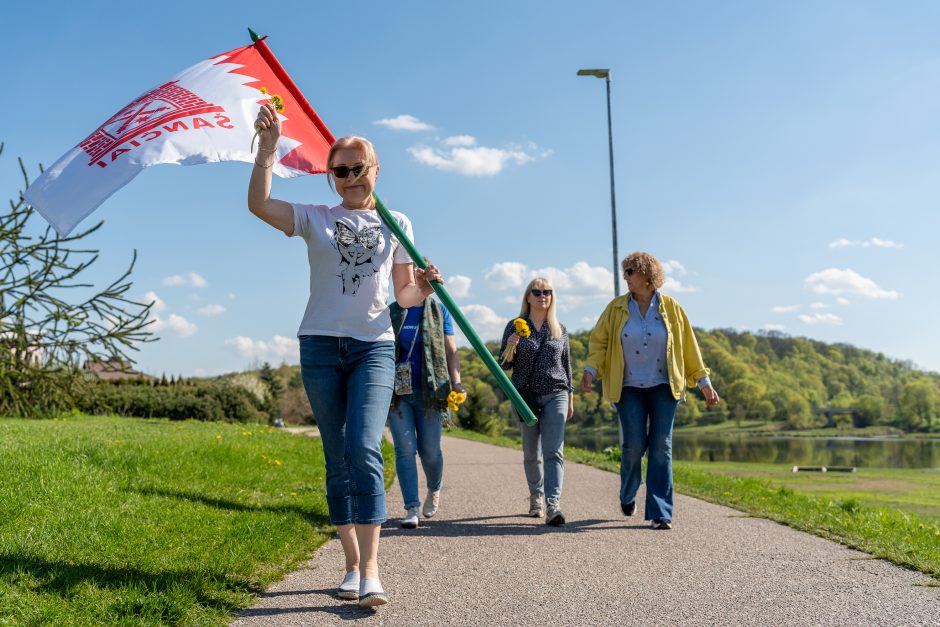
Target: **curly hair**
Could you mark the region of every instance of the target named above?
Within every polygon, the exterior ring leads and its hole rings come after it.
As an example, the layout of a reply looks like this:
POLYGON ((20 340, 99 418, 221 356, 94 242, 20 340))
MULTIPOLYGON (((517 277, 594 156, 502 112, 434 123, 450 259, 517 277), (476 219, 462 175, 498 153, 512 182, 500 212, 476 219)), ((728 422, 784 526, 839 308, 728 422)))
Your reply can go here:
POLYGON ((626 279, 626 272, 627 268, 633 268, 634 271, 646 277, 649 286, 654 290, 660 289, 664 283, 665 279, 665 273, 663 267, 656 257, 648 253, 638 251, 630 254, 622 261, 621 266, 624 279, 626 279))

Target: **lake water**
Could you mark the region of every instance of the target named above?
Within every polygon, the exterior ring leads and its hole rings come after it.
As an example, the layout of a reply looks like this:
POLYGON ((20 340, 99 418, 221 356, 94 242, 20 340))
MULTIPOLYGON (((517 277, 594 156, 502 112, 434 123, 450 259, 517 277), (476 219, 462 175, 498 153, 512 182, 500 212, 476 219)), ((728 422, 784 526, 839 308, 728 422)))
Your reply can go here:
MULTIPOLYGON (((765 437, 749 435, 725 435, 684 433, 674 432, 673 445, 673 458, 678 461, 723 461, 769 463, 805 466, 842 466, 896 468, 940 468, 940 439, 872 438, 829 437, 825 438, 791 437, 765 437)), ((595 451, 617 444, 618 432, 579 435, 575 430, 566 434, 565 441, 568 445, 595 451)))

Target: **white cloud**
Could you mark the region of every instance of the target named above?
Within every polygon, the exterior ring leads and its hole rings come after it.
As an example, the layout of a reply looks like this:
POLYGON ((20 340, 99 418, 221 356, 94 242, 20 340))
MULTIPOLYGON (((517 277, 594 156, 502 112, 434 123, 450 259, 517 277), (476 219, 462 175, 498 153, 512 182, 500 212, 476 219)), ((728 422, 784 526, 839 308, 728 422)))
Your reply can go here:
POLYGON ((470 135, 458 135, 454 136, 448 137, 441 142, 447 146, 472 146, 476 144, 476 138, 470 135))
POLYGON ((818 302, 816 302, 809 305, 810 309, 825 309, 830 307, 830 305, 826 303, 818 302))
POLYGON ((498 290, 521 288, 525 286, 527 282, 526 277, 529 269, 524 264, 517 262, 501 262, 493 265, 484 275, 484 280, 491 287, 498 290))
POLYGON ((877 237, 873 237, 868 240, 850 240, 846 238, 841 238, 830 242, 829 247, 834 248, 860 247, 865 248, 871 247, 886 248, 893 248, 898 249, 903 248, 903 244, 900 244, 891 240, 885 240, 877 237))
POLYGON ((152 303, 150 311, 156 313, 166 310, 167 306, 165 302, 153 291, 149 291, 144 295, 143 300, 144 303, 152 303))
POLYGON ((152 316, 152 324, 147 328, 155 333, 160 334, 166 332, 181 337, 188 337, 193 335, 198 331, 198 327, 181 316, 174 314, 170 314, 165 320, 157 315, 152 316))
POLYGON ((582 326, 582 328, 593 328, 599 318, 599 315, 590 315, 588 316, 582 316, 579 320, 579 322, 582 326))
POLYGON ((443 171, 455 172, 467 176, 492 176, 497 174, 510 164, 523 165, 529 162, 549 155, 552 151, 538 151, 538 147, 530 147, 528 152, 519 148, 502 149, 475 145, 476 141, 472 136, 454 136, 443 141, 445 148, 437 148, 421 145, 409 148, 409 152, 418 162, 443 171), (472 145, 466 142, 473 140, 472 145))
POLYGON ((666 274, 671 274, 677 276, 684 276, 688 274, 687 270, 679 261, 673 260, 668 260, 662 264, 664 270, 666 274))
POLYGON ((167 286, 189 286, 199 288, 203 288, 208 286, 208 284, 202 276, 194 272, 190 272, 185 275, 174 275, 166 277, 162 280, 163 284, 167 286))
POLYGON ((221 305, 208 305, 203 307, 198 310, 198 313, 204 316, 215 316, 225 312, 226 308, 221 305))
POLYGON ((455 275, 446 279, 446 286, 449 292, 453 297, 458 298, 467 297, 472 283, 472 279, 462 275, 455 275))
POLYGON ((381 119, 373 122, 373 124, 386 127, 393 130, 408 131, 412 132, 433 130, 432 126, 411 115, 406 114, 402 114, 392 118, 381 119))
MULTIPOLYGON (((479 337, 485 341, 496 340, 500 340, 504 329, 509 319, 498 315, 495 311, 486 305, 470 304, 462 308, 462 311, 479 337)), ((457 331, 462 345, 466 345, 467 341, 458 327, 457 331)))
POLYGON ((684 284, 668 274, 665 278, 662 289, 667 292, 676 293, 689 293, 698 291, 700 290, 696 287, 684 284))
POLYGON ((225 345, 234 347, 242 356, 249 358, 277 362, 289 360, 297 361, 299 353, 299 344, 298 339, 275 335, 269 341, 257 340, 244 336, 238 336, 225 340, 225 345))
POLYGON ((807 276, 804 283, 806 287, 815 293, 836 295, 853 294, 875 299, 896 299, 900 296, 899 292, 886 290, 880 287, 871 279, 862 276, 850 269, 842 269, 830 268, 807 276))
MULTIPOLYGON (((606 302, 613 296, 613 274, 608 268, 592 266, 584 261, 580 261, 565 269, 553 267, 531 268, 519 262, 503 262, 495 264, 485 273, 484 279, 488 286, 497 290, 522 290, 533 278, 542 277, 547 278, 557 293, 559 310, 566 311, 578 306, 586 304, 606 302)), ((521 292, 517 295, 505 296, 502 301, 514 305, 521 302, 521 292)))
POLYGON ((774 331, 781 332, 785 329, 784 325, 780 324, 769 323, 762 326, 763 329, 769 331, 774 331))
POLYGON ((843 297, 838 297, 837 296, 836 301, 839 305, 847 305, 851 304, 849 300, 843 297))
POLYGON ((682 277, 689 274, 683 264, 676 260, 668 260, 662 264, 666 276, 662 289, 667 292, 676 293, 689 293, 699 291, 697 287, 685 284, 678 280, 676 277, 682 277))
POLYGON ((830 313, 815 313, 811 315, 803 314, 798 315, 798 319, 805 324, 810 325, 838 325, 842 324, 842 319, 837 315, 830 313))
POLYGON ((771 308, 771 311, 775 313, 789 313, 794 312, 800 309, 800 305, 788 305, 786 306, 775 306, 771 308))

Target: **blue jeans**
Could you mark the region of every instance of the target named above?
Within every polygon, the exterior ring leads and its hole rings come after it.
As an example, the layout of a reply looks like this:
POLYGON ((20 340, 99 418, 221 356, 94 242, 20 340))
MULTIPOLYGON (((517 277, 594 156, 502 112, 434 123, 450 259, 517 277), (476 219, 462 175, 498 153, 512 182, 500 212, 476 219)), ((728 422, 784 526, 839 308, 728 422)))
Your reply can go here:
POLYGON ((521 423, 524 466, 530 496, 545 494, 547 505, 554 507, 559 507, 561 497, 564 471, 564 436, 569 396, 567 391, 552 393, 538 397, 538 403, 542 408, 541 416, 536 424, 532 426, 521 423), (544 454, 544 481, 542 468, 543 463, 544 454))
POLYGON ((411 395, 398 396, 397 403, 389 412, 388 423, 393 439, 396 457, 396 469, 406 508, 417 507, 419 503, 418 482, 416 455, 420 456, 421 462, 429 490, 440 490, 442 483, 444 462, 441 447, 442 424, 448 410, 438 411, 424 407, 423 391, 417 387, 411 395))
POLYGON ((381 443, 393 387, 395 350, 393 341, 366 342, 347 337, 301 336, 300 341, 301 375, 319 429, 325 457, 327 501, 331 523, 335 525, 356 524, 380 524, 386 521, 384 466, 381 443))
POLYGON ((621 400, 616 404, 624 438, 621 447, 621 503, 628 504, 634 501, 641 482, 641 464, 644 453, 648 451, 647 482, 645 505, 645 520, 673 519, 672 431, 678 401, 674 398, 668 383, 648 388, 623 387, 621 400))

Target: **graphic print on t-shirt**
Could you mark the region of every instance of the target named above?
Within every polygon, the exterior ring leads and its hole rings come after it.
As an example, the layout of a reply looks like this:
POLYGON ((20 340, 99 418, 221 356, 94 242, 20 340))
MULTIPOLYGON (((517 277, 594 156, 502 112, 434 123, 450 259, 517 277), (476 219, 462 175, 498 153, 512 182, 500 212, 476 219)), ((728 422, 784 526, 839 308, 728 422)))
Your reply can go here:
POLYGON ((344 294, 355 295, 361 285, 361 279, 372 276, 379 269, 373 261, 373 257, 381 247, 383 242, 381 226, 366 227, 357 232, 352 228, 340 222, 336 222, 336 228, 334 234, 335 245, 341 256, 341 270, 339 276, 342 281, 342 290, 344 294))

